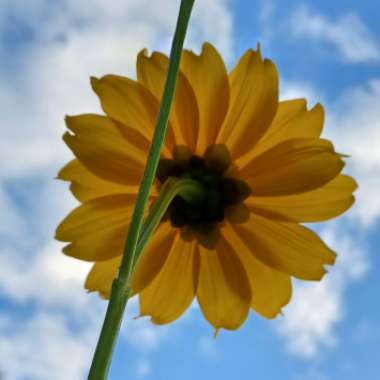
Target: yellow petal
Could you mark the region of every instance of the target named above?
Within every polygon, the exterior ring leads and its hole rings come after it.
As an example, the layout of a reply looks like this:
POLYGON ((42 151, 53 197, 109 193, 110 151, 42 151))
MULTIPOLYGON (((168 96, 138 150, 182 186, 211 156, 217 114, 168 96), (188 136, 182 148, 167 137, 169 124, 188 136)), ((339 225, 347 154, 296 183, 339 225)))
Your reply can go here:
POLYGON ((95 263, 92 267, 88 275, 85 283, 85 287, 88 291, 93 292, 95 291, 100 293, 104 298, 109 298, 111 290, 113 279, 117 276, 122 256, 114 257, 116 258, 95 263))
POLYGON ((219 244, 216 250, 208 250, 199 245, 200 259, 200 265, 199 282, 197 292, 197 296, 200 307, 205 317, 216 330, 223 328, 230 330, 234 330, 240 327, 247 318, 251 301, 251 291, 249 282, 244 268, 236 255, 221 238, 219 244))
POLYGON ((148 244, 139 258, 132 278, 131 286, 134 293, 139 293, 149 285, 162 268, 173 246, 174 239, 177 233, 176 229, 172 228, 170 222, 166 222, 160 224, 148 244))
POLYGON ((258 260, 251 251, 250 247, 246 245, 228 224, 222 231, 225 238, 230 246, 236 253, 239 257, 247 273, 252 291, 252 298, 251 307, 259 314, 266 318, 274 318, 280 313, 282 308, 288 303, 291 297, 292 289, 290 276, 269 267, 258 260))
POLYGON ((280 102, 276 115, 269 128, 265 134, 255 146, 243 157, 237 161, 238 166, 243 167, 248 162, 260 154, 283 141, 295 138, 319 138, 323 128, 324 118, 324 109, 319 103, 309 111, 306 107, 306 101, 303 99, 297 99, 280 102))
POLYGON ((320 280, 326 272, 323 265, 327 264, 332 265, 335 261, 335 253, 327 247, 319 237, 312 231, 302 226, 295 224, 272 221, 259 215, 251 214, 250 220, 247 223, 239 225, 233 225, 233 227, 245 245, 261 262, 270 267, 279 271, 304 280, 320 280))
MULTIPOLYGON (((128 78, 114 75, 108 75, 99 79, 95 78, 91 78, 91 83, 94 90, 100 99, 102 107, 106 114, 120 123, 120 127, 126 126, 140 132, 147 140, 151 141, 159 109, 159 104, 150 91, 140 84, 128 78)), ((174 145, 174 139, 171 131, 168 131, 165 141, 165 145, 171 153, 174 145)))
POLYGON ((63 248, 63 252, 68 256, 85 261, 100 261, 107 260, 122 254, 124 246, 126 235, 128 231, 128 222, 124 225, 118 226, 101 230, 96 233, 79 238, 63 248))
POLYGON ((64 252, 68 255, 82 260, 93 261, 97 261, 106 260, 122 254, 125 239, 129 222, 133 209, 136 196, 129 194, 112 195, 88 201, 75 209, 61 222, 56 231, 56 239, 62 241, 73 242, 64 248, 64 252))
POLYGON ((274 197, 250 197, 246 200, 246 204, 252 212, 277 220, 297 222, 317 222, 333 218, 341 214, 351 207, 354 201, 353 191, 358 187, 354 179, 345 175, 340 175, 322 187, 315 190, 294 195, 274 197))
POLYGON ((107 181, 95 175, 84 167, 77 159, 72 160, 61 169, 56 178, 71 182, 70 189, 75 197, 82 202, 108 195, 117 194, 122 194, 126 193, 131 194, 137 194, 138 190, 138 186, 127 186, 118 184, 114 182, 107 181))
MULTIPOLYGON (((85 288, 90 291, 98 291, 103 298, 109 298, 113 280, 116 276, 122 259, 122 255, 112 258, 113 259, 98 262, 94 264, 86 279, 85 288)), ((144 255, 149 257, 152 261, 145 261, 144 265, 147 264, 148 268, 144 268, 142 276, 138 276, 142 278, 138 281, 143 285, 140 285, 139 291, 146 286, 161 268, 164 262, 156 259, 160 259, 160 253, 166 258, 165 245, 162 245, 163 241, 163 238, 169 236, 172 243, 174 234, 170 234, 167 227, 167 222, 158 227, 145 249, 144 251, 144 255), (156 255, 153 257, 152 253, 156 255)), ((135 288, 132 294, 136 293, 135 288)))
MULTIPOLYGON (((195 149, 199 125, 198 108, 193 90, 184 74, 179 71, 173 103, 170 116, 170 124, 169 128, 172 128, 173 134, 177 145, 187 145, 194 153, 195 149)), ((145 49, 139 53, 137 60, 137 73, 138 81, 149 90, 155 96, 157 100, 161 101, 166 78, 169 61, 167 57, 161 53, 155 52, 149 57, 145 49)))
POLYGON ((145 135, 141 131, 123 124, 113 119, 113 122, 120 132, 124 138, 129 144, 135 148, 139 149, 141 153, 146 158, 149 150, 151 140, 145 135))
POLYGON ((228 113, 217 139, 217 143, 225 143, 230 150, 232 158, 236 159, 248 152, 260 139, 266 132, 270 124, 275 116, 278 105, 278 75, 275 65, 269 60, 263 60, 260 51, 255 51, 249 50, 243 56, 235 68, 230 75, 230 104, 228 113))
POLYGON ((184 50, 181 62, 181 69, 189 81, 195 93, 199 111, 199 130, 197 142, 196 153, 202 155, 208 146, 214 144, 225 117, 228 110, 229 98, 229 88, 228 75, 223 61, 216 49, 210 43, 205 43, 199 56, 190 51, 184 50))
POLYGON ((163 267, 151 284, 140 293, 140 314, 143 316, 148 315, 152 317, 152 321, 157 324, 163 324, 171 322, 179 318, 190 305, 195 295, 199 266, 194 242, 184 242, 178 234, 177 235, 163 267))
POLYGON ((75 134, 65 133, 64 140, 82 164, 93 173, 103 179, 125 185, 138 185, 142 177, 145 160, 144 155, 138 150, 127 143, 115 125, 109 118, 97 115, 92 115, 88 114, 72 117, 67 117, 66 121, 68 128, 75 134))
POLYGON ((241 176, 251 187, 253 196, 274 196, 295 194, 313 190, 326 184, 338 175, 344 167, 344 163, 339 154, 335 153, 333 146, 329 141, 321 139, 292 139, 281 143, 270 149, 254 159, 244 168, 241 171, 241 176))

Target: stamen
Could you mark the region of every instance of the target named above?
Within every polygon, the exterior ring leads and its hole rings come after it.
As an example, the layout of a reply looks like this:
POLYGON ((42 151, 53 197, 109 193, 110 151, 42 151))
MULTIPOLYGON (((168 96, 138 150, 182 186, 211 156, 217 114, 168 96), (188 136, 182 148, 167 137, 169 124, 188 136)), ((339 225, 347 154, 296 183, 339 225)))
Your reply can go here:
POLYGON ((178 196, 174 198, 168 210, 168 216, 173 227, 180 228, 182 237, 186 240, 197 239, 200 244, 209 249, 215 248, 220 234, 219 225, 227 217, 232 223, 242 223, 248 220, 249 211, 242 203, 251 193, 250 187, 242 180, 226 176, 232 165, 230 155, 227 147, 221 144, 216 144, 208 147, 203 158, 193 154, 187 146, 176 146, 173 151, 173 159, 164 159, 160 160, 157 172, 157 178, 162 184, 170 177, 190 178, 197 181, 203 185, 205 190, 203 197, 190 204, 182 197, 178 196))

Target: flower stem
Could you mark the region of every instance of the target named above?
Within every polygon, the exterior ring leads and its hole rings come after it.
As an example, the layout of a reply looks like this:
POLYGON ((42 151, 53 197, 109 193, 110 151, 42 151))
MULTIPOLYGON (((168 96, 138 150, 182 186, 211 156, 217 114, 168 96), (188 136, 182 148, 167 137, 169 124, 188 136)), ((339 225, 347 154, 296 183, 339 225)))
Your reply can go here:
POLYGON ((201 200, 204 195, 204 188, 202 184, 195 180, 187 178, 183 178, 169 177, 165 182, 161 189, 158 197, 153 204, 149 214, 142 227, 136 248, 133 267, 137 261, 139 256, 155 229, 157 227, 173 199, 178 195, 185 199, 188 203, 195 203, 201 200))
MULTIPOLYGON (((153 204, 147 218, 142 226, 138 241, 136 246, 134 260, 130 264, 133 270, 137 262, 138 258, 146 244, 161 220, 173 199, 178 195, 190 203, 200 201, 204 194, 204 186, 195 180, 187 178, 181 178, 169 177, 163 185, 157 198, 153 204)), ((114 327, 120 325, 122 315, 126 305, 130 292, 129 286, 125 291, 124 284, 118 278, 113 282, 111 296, 106 316, 101 335, 99 340, 102 344, 98 343, 97 351, 100 358, 108 358, 110 364, 111 355, 112 351, 109 351, 117 338, 118 330, 114 327)), ((105 368, 103 362, 98 362, 94 359, 93 368, 90 379, 103 379, 106 373, 102 374, 98 371, 107 371, 109 367, 105 368)))
POLYGON ((88 377, 89 380, 103 380, 107 378, 111 361, 112 355, 124 312, 130 292, 129 281, 136 262, 137 245, 142 225, 143 216, 155 176, 166 131, 172 102, 175 91, 183 45, 193 5, 195 0, 181 0, 180 10, 171 49, 169 66, 159 113, 144 173, 137 198, 125 246, 123 257, 117 278, 113 282, 111 294, 105 318, 97 345, 88 377))

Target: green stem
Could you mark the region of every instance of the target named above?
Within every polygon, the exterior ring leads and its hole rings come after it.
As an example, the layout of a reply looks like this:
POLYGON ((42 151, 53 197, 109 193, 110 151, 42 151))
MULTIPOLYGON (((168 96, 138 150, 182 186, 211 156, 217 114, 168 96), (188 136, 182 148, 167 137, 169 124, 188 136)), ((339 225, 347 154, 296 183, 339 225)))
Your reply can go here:
MULTIPOLYGON (((134 260, 131 264, 133 270, 143 249, 164 215, 173 199, 178 195, 190 202, 197 202, 204 195, 204 188, 199 182, 191 179, 170 177, 166 181, 162 187, 158 196, 152 206, 148 216, 143 224, 135 252, 134 260)), ((113 283, 110 300, 97 349, 98 354, 100 358, 107 358, 110 362, 111 356, 108 357, 111 348, 117 338, 118 330, 114 327, 120 325, 122 315, 126 305, 130 292, 130 288, 125 289, 125 284, 117 278, 113 283)), ((104 379, 105 373, 99 371, 105 371, 109 367, 105 367, 105 362, 99 362, 94 360, 89 379, 104 379)))
POLYGON ((199 201, 204 196, 204 188, 199 182, 188 178, 181 178, 169 177, 162 187, 159 195, 153 205, 147 218, 142 227, 136 249, 133 266, 134 266, 137 261, 139 256, 155 229, 158 225, 175 196, 179 195, 190 203, 199 201))
POLYGON ((103 380, 107 378, 114 348, 127 302, 130 293, 129 282, 136 260, 136 248, 140 233, 144 213, 154 179, 160 157, 161 151, 167 128, 168 120, 175 90, 183 45, 194 0, 181 0, 180 10, 171 49, 169 66, 159 113, 144 173, 137 198, 133 215, 125 245, 123 257, 118 276, 113 282, 111 294, 105 318, 97 345, 88 377, 89 380, 103 380))

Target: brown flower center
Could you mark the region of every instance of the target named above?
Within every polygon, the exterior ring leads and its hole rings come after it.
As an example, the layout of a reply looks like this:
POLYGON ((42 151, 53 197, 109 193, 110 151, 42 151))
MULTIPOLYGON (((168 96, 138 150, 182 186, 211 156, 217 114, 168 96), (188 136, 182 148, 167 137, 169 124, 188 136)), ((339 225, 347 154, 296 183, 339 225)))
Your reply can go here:
MULTIPOLYGON (((213 248, 218 240, 219 232, 218 225, 223 222, 226 216, 238 213, 242 214, 242 202, 250 195, 251 190, 247 183, 239 179, 234 178, 227 174, 231 166, 231 161, 228 149, 224 145, 216 144, 208 147, 203 158, 193 154, 186 146, 176 146, 173 151, 173 159, 160 159, 156 177, 162 185, 168 177, 189 178, 200 182, 204 188, 204 197, 196 203, 189 203, 179 196, 175 197, 168 209, 166 216, 174 227, 182 229, 182 236, 186 239, 196 238, 203 245, 208 248, 213 248)), ((239 219, 244 219, 247 214, 243 212, 244 216, 239 219)), ((237 222, 239 218, 235 218, 237 222)))

